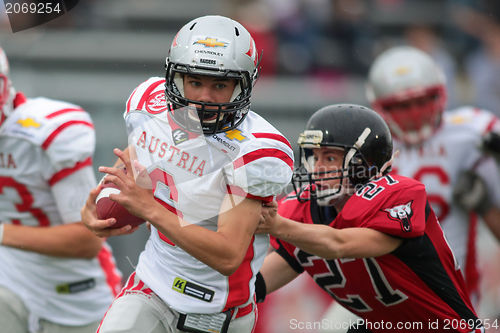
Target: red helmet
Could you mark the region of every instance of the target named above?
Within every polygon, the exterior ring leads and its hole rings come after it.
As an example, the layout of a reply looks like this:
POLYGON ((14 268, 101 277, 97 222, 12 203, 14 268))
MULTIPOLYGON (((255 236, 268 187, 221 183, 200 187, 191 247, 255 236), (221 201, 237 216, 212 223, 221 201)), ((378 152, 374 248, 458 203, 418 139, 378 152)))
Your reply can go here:
POLYGON ((373 108, 383 116, 392 131, 393 136, 407 144, 417 144, 429 138, 437 129, 440 125, 446 102, 445 78, 441 70, 427 54, 413 47, 404 46, 391 48, 377 57, 370 70, 367 91, 367 96, 371 103, 373 108))

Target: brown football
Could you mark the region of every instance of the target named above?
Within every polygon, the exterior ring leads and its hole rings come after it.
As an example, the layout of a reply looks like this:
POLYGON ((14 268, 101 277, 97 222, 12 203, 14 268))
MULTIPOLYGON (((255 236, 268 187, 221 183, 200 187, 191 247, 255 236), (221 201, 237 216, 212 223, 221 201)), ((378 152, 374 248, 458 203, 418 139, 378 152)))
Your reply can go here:
POLYGON ((144 220, 131 214, 122 206, 118 202, 112 201, 109 197, 110 194, 119 194, 120 191, 113 182, 110 182, 103 184, 102 189, 96 199, 96 205, 97 217, 100 219, 116 218, 116 223, 109 228, 120 228, 127 225, 131 225, 132 227, 137 226, 145 222, 144 220))

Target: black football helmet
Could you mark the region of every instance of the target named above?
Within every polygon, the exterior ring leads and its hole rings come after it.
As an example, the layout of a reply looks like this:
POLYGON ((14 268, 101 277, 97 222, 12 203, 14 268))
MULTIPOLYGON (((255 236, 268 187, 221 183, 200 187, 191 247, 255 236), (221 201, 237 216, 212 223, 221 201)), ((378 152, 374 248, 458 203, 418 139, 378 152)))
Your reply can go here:
POLYGON ((390 171, 393 148, 390 130, 381 116, 373 110, 359 105, 349 104, 337 104, 324 107, 315 112, 310 118, 306 126, 306 130, 300 134, 298 141, 300 148, 300 164, 294 173, 292 182, 299 201, 305 200, 316 199, 319 205, 329 205, 330 201, 343 195, 349 189, 357 189, 369 181, 390 171), (313 149, 323 147, 337 148, 344 150, 342 168, 338 170, 320 171, 314 171, 314 160, 313 149), (319 175, 325 177, 320 180, 340 179, 340 186, 335 189, 323 189, 315 183, 319 182, 319 175))

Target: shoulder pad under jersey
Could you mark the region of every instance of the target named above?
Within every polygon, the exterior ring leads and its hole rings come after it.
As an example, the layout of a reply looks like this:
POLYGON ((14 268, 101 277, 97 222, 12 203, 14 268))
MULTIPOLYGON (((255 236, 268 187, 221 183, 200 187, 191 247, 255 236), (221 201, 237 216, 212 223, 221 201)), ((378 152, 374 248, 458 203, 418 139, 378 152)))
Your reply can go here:
POLYGON ((242 125, 230 131, 218 134, 219 144, 233 146, 237 147, 238 152, 234 159, 232 165, 225 169, 230 184, 239 187, 252 196, 258 197, 262 200, 267 201, 272 199, 272 197, 280 193, 290 181, 292 176, 294 160, 293 151, 289 142, 281 133, 261 117, 251 111, 242 125))
POLYGON ((468 131, 475 135, 481 136, 496 128, 500 128, 500 121, 494 114, 486 110, 468 106, 465 106, 454 110, 445 112, 443 118, 444 126, 452 128, 452 131, 468 131))
POLYGON ((350 227, 363 227, 370 228, 395 236, 407 238, 416 237, 422 235, 425 229, 427 196, 425 190, 425 186, 421 183, 410 178, 391 174, 368 183, 354 194, 347 202, 334 223, 335 227, 343 228, 350 227))
POLYGON ((154 114, 162 113, 168 109, 168 106, 165 95, 165 79, 158 77, 151 77, 134 89, 127 101, 126 106, 125 115, 131 111, 139 110, 154 114))
POLYGON ((46 152, 56 170, 73 166, 77 163, 87 159, 93 155, 95 147, 95 135, 94 126, 89 114, 79 106, 65 102, 39 97, 40 98, 29 99, 18 107, 15 111, 7 120, 4 134, 10 136, 29 141, 33 144, 38 146, 46 152))

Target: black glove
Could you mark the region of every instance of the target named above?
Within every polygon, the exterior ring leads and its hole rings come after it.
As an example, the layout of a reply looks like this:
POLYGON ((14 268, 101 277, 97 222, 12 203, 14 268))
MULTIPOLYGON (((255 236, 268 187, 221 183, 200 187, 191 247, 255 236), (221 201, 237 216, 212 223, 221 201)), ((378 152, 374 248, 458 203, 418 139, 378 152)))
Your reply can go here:
POLYGON ((255 287, 256 298, 256 302, 259 303, 263 302, 265 298, 267 293, 265 281, 263 277, 259 271, 256 276, 255 287))
POLYGON ((472 170, 468 170, 459 175, 459 178, 453 190, 453 199, 461 208, 468 212, 473 211, 482 216, 491 209, 492 203, 489 197, 487 187, 483 179, 472 170))
POLYGON ((493 156, 496 160, 500 162, 500 133, 491 131, 485 134, 482 140, 482 149, 487 153, 493 156))

